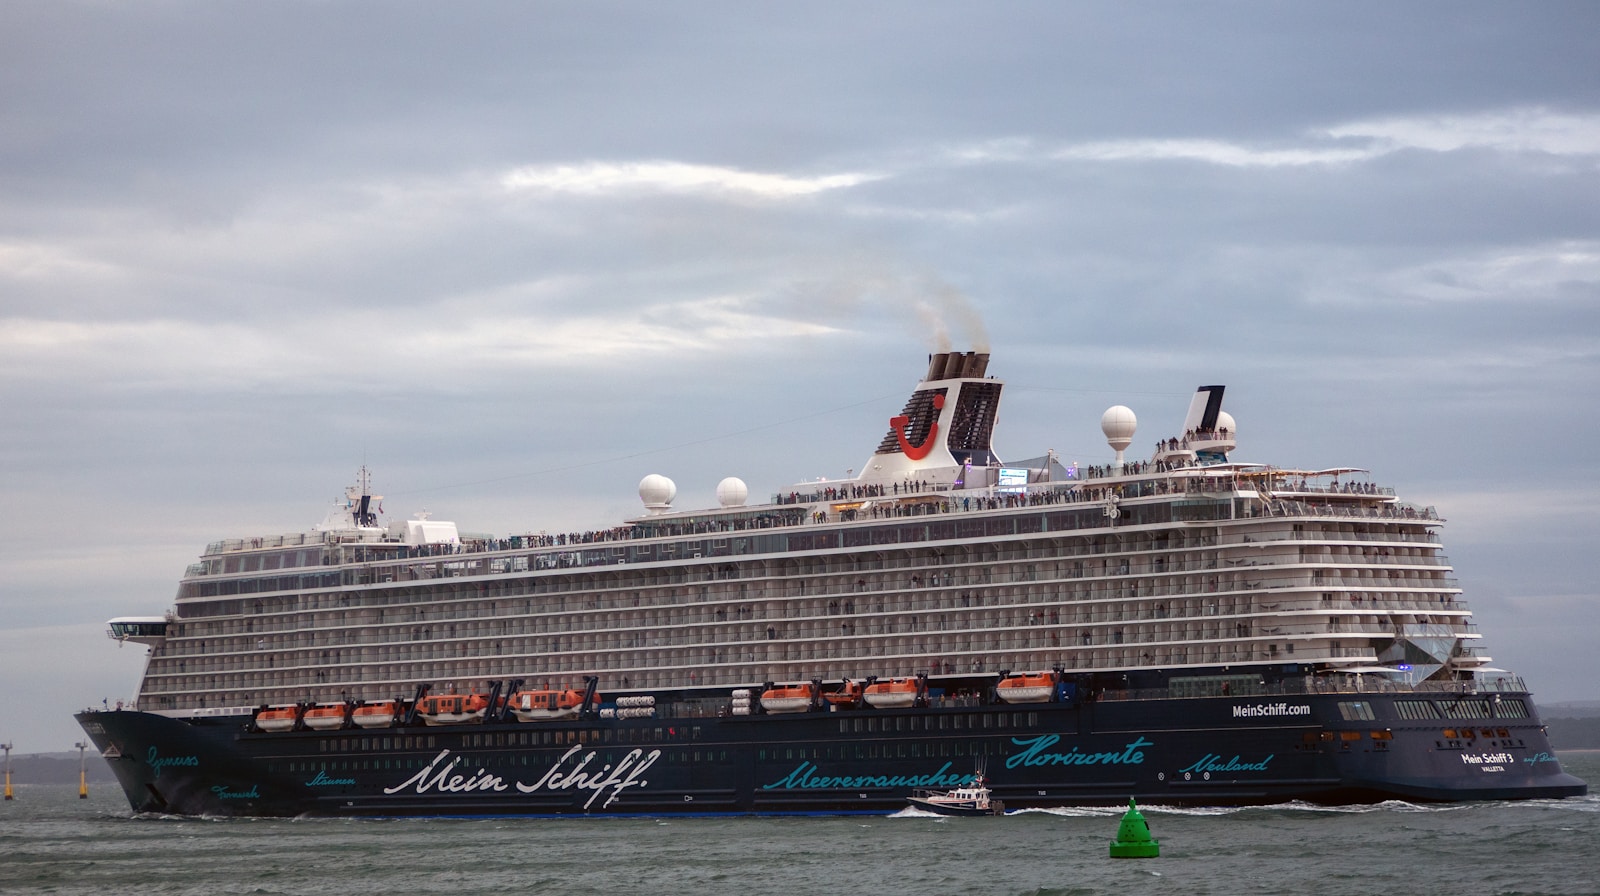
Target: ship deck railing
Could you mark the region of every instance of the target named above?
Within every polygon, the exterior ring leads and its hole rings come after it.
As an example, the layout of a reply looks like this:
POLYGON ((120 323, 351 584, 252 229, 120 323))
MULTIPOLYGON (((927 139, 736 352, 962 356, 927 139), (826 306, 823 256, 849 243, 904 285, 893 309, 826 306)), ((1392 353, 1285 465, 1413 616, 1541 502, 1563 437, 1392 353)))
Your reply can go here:
MULTIPOLYGON (((674 626, 726 624, 718 645, 796 640, 853 642, 856 637, 898 635, 955 636, 962 632, 994 634, 999 630, 1016 633, 1020 646, 1032 646, 1035 640, 1089 626, 1090 645, 1209 641, 1228 642, 1241 638, 1294 635, 1357 634, 1457 637, 1480 634, 1476 622, 1398 623, 1386 618, 1356 622, 1340 619, 1339 615, 1405 612, 1438 614, 1467 612, 1457 601, 1365 600, 1358 604, 1348 602, 1288 601, 1266 608, 1208 608, 1201 614, 1181 614, 1153 606, 1131 613, 1051 603, 1015 603, 965 608, 934 600, 897 601, 891 608, 863 608, 841 613, 774 614, 759 612, 741 620, 716 620, 714 611, 692 612, 694 605, 682 607, 674 626), (974 625, 953 628, 905 618, 906 614, 960 609, 990 611, 974 625), (763 624, 781 622, 826 622, 838 618, 840 632, 766 633, 763 624), (1114 626, 1152 623, 1164 623, 1176 627, 1164 632, 1143 628, 1116 637, 1114 626), (1033 620, 1005 618, 1032 607, 1050 607, 1033 620)), ((626 648, 701 646, 703 641, 617 616, 590 616, 577 620, 557 616, 548 623, 508 632, 489 621, 519 616, 505 609, 493 615, 474 615, 451 607, 396 621, 361 623, 335 627, 305 622, 292 612, 255 620, 251 626, 236 620, 221 626, 213 635, 298 635, 294 642, 273 642, 274 649, 324 649, 347 646, 378 645, 409 646, 501 641, 510 638, 573 634, 639 633, 636 639, 617 645, 626 648), (467 629, 450 632, 447 625, 456 620, 467 622, 467 629)), ((206 649, 182 639, 172 639, 167 647, 167 656, 243 656, 262 650, 206 649)))
MULTIPOLYGON (((653 523, 558 535, 526 535, 501 538, 464 536, 459 547, 422 546, 406 552, 416 557, 529 549, 554 557, 558 568, 583 564, 559 557, 560 552, 647 539, 724 535, 839 523, 838 515, 796 513, 779 507, 856 500, 842 497, 829 498, 821 494, 778 497, 769 516, 756 507, 737 519, 711 519, 653 523)), ((1314 502, 1262 492, 1225 474, 1205 479, 1182 477, 1123 480, 1113 484, 1122 499, 1179 495, 1225 499, 1241 492, 1260 496, 1266 503, 1265 515, 1438 521, 1436 510, 1402 503, 1314 502)), ((1092 505, 1102 502, 1113 482, 1087 489, 1079 487, 1090 479, 1035 483, 1022 495, 992 489, 974 490, 973 495, 937 490, 866 498, 884 506, 884 515, 858 514, 851 519, 857 523, 881 522, 928 515, 987 512, 1058 505, 1092 505)), ((345 544, 355 547, 405 547, 383 535, 344 538, 348 533, 313 532, 224 540, 207 544, 206 556, 245 551, 323 544, 345 544)), ((1373 486, 1371 491, 1308 488, 1296 492, 1355 497, 1393 497, 1393 489, 1373 486)))
MULTIPOLYGON (((1489 695, 1504 693, 1527 693, 1526 684, 1520 676, 1508 675, 1486 680, 1404 682, 1390 679, 1378 674, 1338 673, 1289 678, 1279 682, 1255 683, 1240 680, 1248 676, 1220 676, 1218 681, 1209 681, 1185 696, 1194 697, 1289 697, 1319 694, 1362 694, 1489 695), (1227 688, 1223 683, 1222 678, 1227 678, 1227 688)), ((1096 692, 1093 699, 1101 701, 1167 700, 1175 697, 1171 687, 1141 689, 1108 689, 1096 692)))
MULTIPOLYGON (((1176 681, 1169 687, 1137 689, 1086 689, 1079 691, 1079 701, 1104 702, 1222 698, 1291 698, 1312 695, 1348 695, 1401 694, 1472 697, 1528 693, 1527 685, 1519 675, 1505 675, 1490 679, 1409 683, 1370 673, 1361 674, 1333 672, 1309 676, 1298 676, 1274 682, 1262 682, 1247 675, 1206 676, 1190 681, 1176 681)), ((657 718, 708 718, 722 715, 727 707, 720 698, 657 704, 657 718)), ((989 700, 973 692, 932 696, 929 705, 932 709, 976 708, 991 704, 989 700)), ((188 717, 249 715, 253 707, 234 707, 217 709, 194 709, 180 713, 188 717)), ((159 701, 154 693, 146 692, 141 708, 152 708, 159 701)), ((135 708, 135 701, 119 702, 117 708, 135 708)), ((86 711, 105 711, 108 707, 88 707, 86 711)))

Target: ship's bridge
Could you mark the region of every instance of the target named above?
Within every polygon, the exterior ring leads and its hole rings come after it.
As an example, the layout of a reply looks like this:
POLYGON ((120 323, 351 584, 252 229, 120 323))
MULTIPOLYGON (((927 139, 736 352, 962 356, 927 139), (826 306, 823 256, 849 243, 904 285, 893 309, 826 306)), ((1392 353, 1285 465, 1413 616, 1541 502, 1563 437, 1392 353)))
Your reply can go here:
POLYGON ((158 647, 164 641, 167 633, 168 621, 165 617, 119 617, 108 621, 108 637, 119 642, 132 641, 158 647))

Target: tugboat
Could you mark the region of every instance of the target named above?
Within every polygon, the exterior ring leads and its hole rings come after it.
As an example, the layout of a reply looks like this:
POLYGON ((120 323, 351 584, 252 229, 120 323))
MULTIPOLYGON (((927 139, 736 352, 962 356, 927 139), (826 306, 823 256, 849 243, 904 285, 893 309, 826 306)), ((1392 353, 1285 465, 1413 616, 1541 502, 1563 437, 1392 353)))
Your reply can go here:
POLYGON ((957 816, 973 816, 1004 815, 1005 809, 1002 801, 991 799, 991 792, 987 785, 985 775, 981 767, 968 785, 946 791, 922 789, 914 790, 908 801, 912 806, 944 815, 957 816))

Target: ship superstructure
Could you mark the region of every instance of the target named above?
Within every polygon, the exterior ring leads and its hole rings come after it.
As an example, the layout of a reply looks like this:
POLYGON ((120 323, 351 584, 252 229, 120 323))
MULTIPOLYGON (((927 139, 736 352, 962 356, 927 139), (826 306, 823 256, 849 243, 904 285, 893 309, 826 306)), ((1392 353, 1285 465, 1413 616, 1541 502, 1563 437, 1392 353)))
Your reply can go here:
MULTIPOLYGON (((1220 700, 1239 706, 1232 718, 1271 720, 1280 695, 1366 693, 1449 696, 1452 704, 1414 698, 1401 712, 1456 736, 1448 718, 1489 719, 1465 740, 1525 745, 1538 720, 1522 681, 1490 664, 1439 539, 1439 514, 1405 502, 1355 468, 1309 470, 1234 461, 1238 434, 1219 385, 1200 388, 1181 429, 1159 440, 1148 460, 1125 461, 1138 421, 1127 407, 1109 408, 1101 425, 1117 459, 1106 466, 1065 466, 1052 454, 1006 463, 991 444, 1003 383, 987 375, 988 354, 943 353, 930 356, 928 371, 856 478, 792 485, 753 505, 741 480, 720 482, 716 509, 674 510, 674 483, 652 475, 639 485, 646 512, 609 530, 464 539, 453 524, 419 518, 384 526, 365 474, 313 533, 217 542, 184 575, 173 612, 112 629, 152 647, 137 713, 176 720, 253 720, 271 706, 287 731, 304 729, 305 707, 392 703, 397 731, 417 722, 414 709, 425 693, 487 694, 476 722, 510 719, 497 703, 524 685, 547 695, 583 683, 647 718, 746 719, 763 713, 751 695, 789 686, 802 712, 873 712, 822 694, 842 682, 917 681, 907 712, 1004 704, 1006 677, 1040 675, 1042 703, 1065 705, 1220 700)), ((1308 791, 1381 794, 1375 783, 1323 783, 1308 791)), ((1344 721, 1375 722, 1368 702, 1344 700, 1344 721)), ((1583 786, 1555 770, 1533 796, 1583 786)), ((355 715, 328 709, 328 726, 352 727, 355 715)), ((1364 746, 1388 751, 1390 738, 1366 730, 1364 746)), ((1449 798, 1447 785, 1432 782, 1429 798, 1449 798)), ((1323 728, 1298 746, 1320 749, 1323 728)), ((1310 716, 1310 702, 1281 712, 1310 716)))

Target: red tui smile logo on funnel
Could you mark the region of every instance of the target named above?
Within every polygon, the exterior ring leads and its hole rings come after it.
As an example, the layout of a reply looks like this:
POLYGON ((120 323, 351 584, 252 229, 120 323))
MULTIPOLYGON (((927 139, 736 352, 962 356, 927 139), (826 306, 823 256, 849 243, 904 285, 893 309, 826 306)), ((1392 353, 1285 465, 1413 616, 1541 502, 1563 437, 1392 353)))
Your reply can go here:
MULTIPOLYGON (((906 415, 897 415, 890 418, 890 423, 902 452, 911 460, 922 460, 930 453, 936 443, 938 431, 938 423, 935 419, 931 424, 927 435, 921 444, 913 445, 907 439, 904 431, 911 418, 906 415)), ((934 410, 941 410, 944 404, 944 394, 935 394, 931 400, 934 410)))

